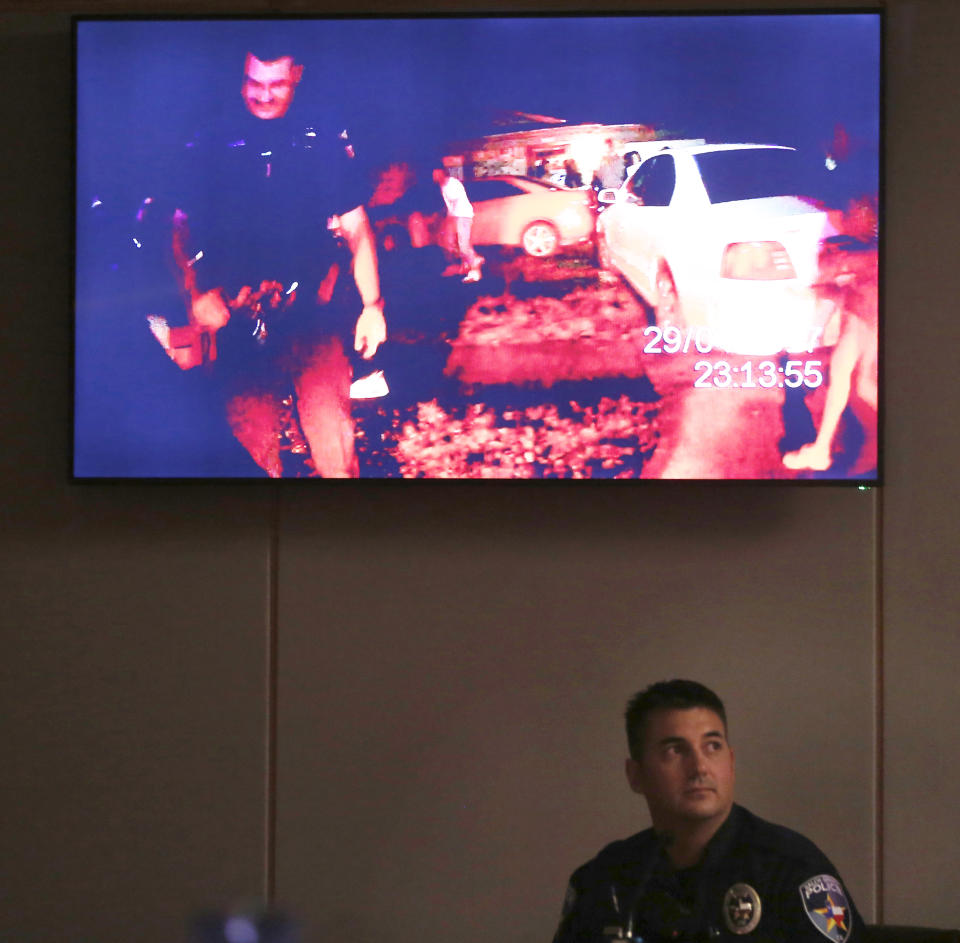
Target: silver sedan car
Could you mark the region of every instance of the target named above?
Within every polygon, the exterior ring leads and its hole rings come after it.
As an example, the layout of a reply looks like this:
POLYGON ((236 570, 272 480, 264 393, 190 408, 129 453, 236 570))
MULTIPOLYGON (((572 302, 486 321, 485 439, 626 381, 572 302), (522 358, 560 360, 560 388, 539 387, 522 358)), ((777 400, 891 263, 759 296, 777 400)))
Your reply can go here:
POLYGON ((595 224, 595 212, 592 192, 562 188, 532 178, 519 176, 492 176, 465 181, 465 187, 475 212, 471 241, 476 245, 499 245, 521 247, 528 256, 549 257, 564 247, 589 246, 592 241, 595 224))

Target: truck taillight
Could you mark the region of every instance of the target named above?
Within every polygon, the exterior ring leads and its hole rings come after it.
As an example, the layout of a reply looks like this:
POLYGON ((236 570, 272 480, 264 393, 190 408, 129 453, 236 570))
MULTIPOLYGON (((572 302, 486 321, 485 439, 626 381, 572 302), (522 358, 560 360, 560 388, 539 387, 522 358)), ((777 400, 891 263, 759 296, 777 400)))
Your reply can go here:
POLYGON ((773 241, 747 242, 729 244, 724 251, 721 269, 721 277, 735 279, 758 280, 778 280, 795 278, 796 274, 789 256, 781 243, 773 241))

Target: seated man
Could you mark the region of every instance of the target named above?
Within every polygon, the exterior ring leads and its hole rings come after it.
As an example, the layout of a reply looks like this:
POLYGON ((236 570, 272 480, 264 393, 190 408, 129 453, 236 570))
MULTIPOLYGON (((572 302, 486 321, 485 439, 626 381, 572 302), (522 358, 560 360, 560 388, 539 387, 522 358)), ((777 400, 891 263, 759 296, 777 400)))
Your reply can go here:
POLYGON ((734 754, 728 741, 724 705, 713 692, 694 681, 659 682, 638 693, 627 706, 626 721, 630 755, 625 768, 631 789, 645 797, 654 827, 609 845, 572 875, 554 943, 590 943, 611 938, 631 938, 642 942, 736 940, 823 943, 824 937, 834 943, 862 940, 863 924, 833 865, 813 843, 792 830, 768 823, 733 802, 734 754))

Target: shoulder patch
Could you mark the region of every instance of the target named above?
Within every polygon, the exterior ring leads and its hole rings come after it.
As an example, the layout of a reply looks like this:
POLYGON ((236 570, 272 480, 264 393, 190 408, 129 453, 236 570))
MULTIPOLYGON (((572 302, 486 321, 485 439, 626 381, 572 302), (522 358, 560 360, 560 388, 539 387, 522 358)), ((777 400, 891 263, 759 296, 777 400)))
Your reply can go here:
POLYGON ((723 915, 727 928, 736 935, 743 935, 751 932, 758 926, 761 916, 761 900, 756 890, 748 884, 742 883, 736 883, 727 890, 723 902, 723 915))
POLYGON ((851 907, 843 887, 839 880, 832 875, 823 874, 812 877, 798 887, 806 914, 815 927, 826 937, 834 943, 846 943, 852 928, 852 918, 851 907))

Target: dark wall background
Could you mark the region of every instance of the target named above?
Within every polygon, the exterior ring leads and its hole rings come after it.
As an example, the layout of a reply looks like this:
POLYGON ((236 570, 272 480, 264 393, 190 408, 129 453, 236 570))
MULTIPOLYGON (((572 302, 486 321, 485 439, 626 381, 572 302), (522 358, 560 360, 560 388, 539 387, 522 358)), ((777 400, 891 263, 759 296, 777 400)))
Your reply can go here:
MULTIPOLYGON (((0 345, 2 685, 5 753, 2 782, 0 938, 16 941, 176 941, 194 909, 274 897, 301 917, 311 940, 333 932, 361 940, 385 933, 400 943, 453 932, 468 942, 545 940, 552 933, 568 871, 607 841, 647 825, 642 804, 623 787, 620 711, 632 690, 661 676, 693 675, 718 688, 728 701, 743 801, 761 814, 805 831, 831 854, 868 918, 958 926, 955 787, 960 771, 953 730, 960 703, 956 674, 958 441, 954 429, 958 235, 953 190, 960 11, 950 0, 891 0, 887 3, 885 372, 887 484, 880 490, 684 486, 635 488, 387 487, 367 482, 331 487, 73 483, 69 482, 71 318, 71 12, 130 12, 118 3, 0 5, 3 341, 0 345)), ((238 3, 233 12, 301 12, 305 5, 238 3)), ((699 2, 700 9, 747 5, 699 2)), ((200 11, 194 2, 163 9, 200 11)))

